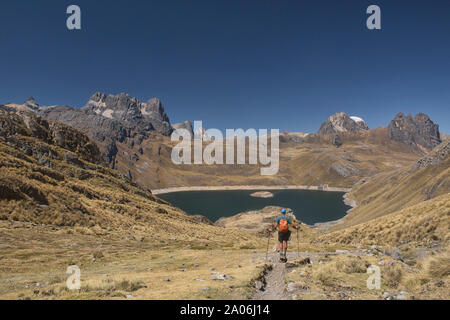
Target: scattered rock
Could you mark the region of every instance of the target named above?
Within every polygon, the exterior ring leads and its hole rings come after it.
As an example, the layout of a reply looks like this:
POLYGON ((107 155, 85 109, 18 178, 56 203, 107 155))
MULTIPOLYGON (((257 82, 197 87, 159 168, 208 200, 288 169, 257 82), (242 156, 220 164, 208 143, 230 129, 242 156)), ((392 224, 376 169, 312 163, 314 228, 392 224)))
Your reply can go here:
POLYGON ((311 264, 311 261, 309 257, 305 258, 299 259, 292 261, 286 262, 285 265, 286 268, 294 268, 305 265, 310 264, 311 264))
POLYGON ((409 294, 409 293, 405 291, 401 291, 396 297, 395 295, 395 300, 406 300, 409 294))
POLYGON ((402 254, 400 250, 401 249, 395 248, 394 247, 391 251, 387 251, 386 254, 390 256, 394 259, 396 260, 403 261, 402 254))
POLYGON ((200 290, 207 291, 211 290, 210 289, 209 287, 201 287, 200 290))
POLYGON ((287 290, 289 292, 293 292, 297 290, 297 285, 295 283, 291 282, 287 285, 286 291, 287 290))
POLYGON ((217 275, 213 277, 211 277, 211 280, 228 280, 232 279, 232 277, 227 275, 222 274, 218 274, 220 275, 217 275))
POLYGON ((383 292, 382 297, 386 300, 392 300, 395 296, 394 294, 387 292, 383 292))
POLYGON ((444 285, 444 281, 443 280, 439 280, 434 284, 438 287, 443 287, 444 285))
POLYGON ((255 281, 255 287, 257 290, 261 290, 261 292, 264 288, 264 283, 261 281, 257 281, 259 280, 255 281))
POLYGON ((380 260, 377 264, 377 265, 382 266, 394 266, 395 264, 395 262, 390 258, 382 260, 380 260))

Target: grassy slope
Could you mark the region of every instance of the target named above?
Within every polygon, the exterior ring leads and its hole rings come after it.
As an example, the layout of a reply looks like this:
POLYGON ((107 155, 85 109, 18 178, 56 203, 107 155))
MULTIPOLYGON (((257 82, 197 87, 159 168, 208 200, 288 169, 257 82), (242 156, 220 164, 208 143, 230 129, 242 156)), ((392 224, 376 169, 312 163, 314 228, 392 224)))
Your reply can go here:
POLYGON ((447 245, 450 239, 450 194, 448 193, 430 200, 421 202, 417 204, 387 215, 350 227, 327 234, 320 238, 321 241, 327 241, 345 243, 345 244, 356 243, 398 246, 404 244, 429 247, 434 243, 438 243, 443 246, 447 245))
MULTIPOLYGON (((227 230, 203 223, 152 195, 149 191, 131 183, 117 172, 108 168, 100 162, 90 162, 74 149, 63 148, 53 143, 47 122, 40 122, 31 116, 33 130, 27 127, 27 120, 3 112, 1 120, 13 131, 6 133, 0 141, 0 235, 0 296, 4 298, 30 297, 35 298, 106 298, 123 297, 127 290, 133 291, 135 296, 140 294, 134 290, 140 281, 144 281, 149 288, 141 288, 143 298, 167 298, 176 291, 172 298, 207 297, 246 297, 248 280, 259 271, 254 264, 245 263, 245 268, 237 268, 237 264, 249 261, 252 253, 240 248, 252 248, 258 244, 257 236, 237 230, 227 230), (81 292, 69 292, 65 291, 66 267, 74 263, 81 267, 85 286, 81 292), (231 282, 210 281, 209 267, 214 267, 235 276, 231 282), (185 267, 186 262, 195 256, 199 267, 186 273, 173 271, 185 267), (204 277, 209 280, 204 283, 191 279, 192 285, 182 281, 188 273, 192 277, 204 277), (65 160, 66 153, 78 155, 77 164, 65 160), (197 290, 198 284, 211 286, 211 290, 207 292, 197 290), (230 262, 236 264, 229 270, 224 270, 224 264, 230 262), (104 277, 102 273, 115 273, 113 278, 104 277), (163 280, 170 274, 173 281, 169 282, 163 280), (124 285, 124 281, 132 282, 131 288, 124 285), (232 284, 236 287, 233 291, 228 287, 232 284), (39 154, 44 151, 49 157, 39 154), (40 133, 39 138, 35 136, 36 131, 40 133), (211 254, 216 257, 212 263, 211 254), (223 254, 224 247, 228 255, 223 254), (242 284, 242 277, 247 281, 242 284), (43 284, 37 288, 36 283, 43 284)), ((62 132, 73 130, 64 127, 62 132)))
MULTIPOLYGON (((349 198, 354 199, 359 203, 359 206, 352 210, 343 220, 345 226, 353 225, 371 220, 435 197, 450 193, 450 156, 447 157, 435 165, 430 165, 424 168, 416 169, 412 166, 394 171, 381 173, 362 182, 355 185, 349 195, 349 198)), ((449 142, 444 142, 426 157, 435 157, 438 151, 448 147, 449 142)))

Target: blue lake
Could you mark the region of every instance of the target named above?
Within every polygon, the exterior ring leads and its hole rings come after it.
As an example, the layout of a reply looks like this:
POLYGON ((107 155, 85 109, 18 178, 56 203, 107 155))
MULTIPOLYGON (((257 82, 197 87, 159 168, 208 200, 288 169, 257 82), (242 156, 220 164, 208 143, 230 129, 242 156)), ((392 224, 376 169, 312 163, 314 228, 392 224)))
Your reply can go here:
POLYGON ((187 191, 162 194, 157 196, 190 214, 199 214, 204 216, 214 222, 223 217, 228 217, 243 212, 251 210, 259 210, 267 206, 278 206, 292 209, 298 219, 307 224, 311 224, 336 220, 345 216, 347 211, 351 208, 343 202, 343 192, 332 192, 305 190, 226 190, 222 191, 187 191), (269 191, 275 196, 271 198, 260 198, 249 196, 256 191, 269 191))

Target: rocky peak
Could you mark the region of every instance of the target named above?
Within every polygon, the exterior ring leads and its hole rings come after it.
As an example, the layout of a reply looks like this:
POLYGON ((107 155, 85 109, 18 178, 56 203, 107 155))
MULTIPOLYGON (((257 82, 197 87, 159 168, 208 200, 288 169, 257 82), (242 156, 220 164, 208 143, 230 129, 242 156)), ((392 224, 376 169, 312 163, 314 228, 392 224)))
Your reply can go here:
POLYGON ((28 98, 25 102, 24 105, 25 106, 33 110, 37 110, 39 109, 39 105, 33 97, 28 98))
POLYGON ((428 150, 432 149, 441 143, 439 130, 439 126, 432 121, 425 113, 419 113, 413 118, 411 114, 406 116, 402 113, 398 113, 390 123, 388 128, 389 132, 389 138, 392 140, 403 142, 411 146, 415 146, 420 149, 422 147, 428 150))
POLYGON ((177 129, 185 129, 190 132, 192 138, 194 136, 193 127, 191 122, 189 121, 183 121, 185 122, 175 124, 171 126, 176 130, 177 129))
POLYGON ((160 133, 168 136, 172 130, 169 119, 160 100, 157 98, 153 98, 146 102, 141 102, 136 98, 134 98, 125 93, 121 93, 117 95, 106 95, 103 93, 97 92, 91 97, 86 105, 81 109, 85 112, 98 115, 123 122, 127 125, 134 127, 148 127, 149 130, 154 129, 160 133))
POLYGON ((342 113, 337 113, 329 117, 321 126, 318 132, 320 134, 335 134, 352 131, 361 131, 369 129, 367 125, 361 118, 357 117, 350 117, 344 112, 340 112, 342 113))

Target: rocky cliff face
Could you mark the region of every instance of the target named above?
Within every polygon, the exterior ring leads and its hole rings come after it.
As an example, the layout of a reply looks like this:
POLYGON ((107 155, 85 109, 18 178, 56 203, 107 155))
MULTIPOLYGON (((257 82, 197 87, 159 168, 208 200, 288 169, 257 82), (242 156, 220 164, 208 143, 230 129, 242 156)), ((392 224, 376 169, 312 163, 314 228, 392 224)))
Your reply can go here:
MULTIPOLYGON (((167 136, 170 135, 173 130, 168 117, 160 100, 156 98, 151 99, 146 102, 142 102, 123 93, 116 95, 106 95, 102 93, 95 93, 83 108, 79 109, 66 106, 44 107, 40 107, 34 99, 30 98, 24 105, 32 111, 37 113, 46 119, 62 122, 74 127, 85 133, 96 142, 97 142, 106 161, 110 163, 111 167, 116 168, 116 157, 118 150, 117 143, 125 143, 132 147, 136 145, 140 146, 142 142, 153 132, 167 136)), ((138 150, 143 150, 139 146, 138 150)))
POLYGON ((33 97, 31 97, 23 104, 27 107, 33 110, 37 110, 39 109, 39 105, 33 97))
POLYGON ((318 134, 330 135, 335 134, 353 131, 361 131, 369 129, 366 123, 362 119, 358 118, 354 118, 349 117, 346 113, 342 112, 331 116, 323 123, 318 131, 318 134))
POLYGON ((91 115, 99 115, 109 119, 117 120, 125 125, 139 127, 149 130, 155 130, 160 133, 167 136, 173 131, 168 117, 161 102, 158 98, 153 98, 145 102, 141 102, 135 98, 130 97, 128 94, 122 93, 118 95, 107 95, 97 92, 92 96, 88 102, 82 109, 82 110, 91 115))
POLYGON ((428 150, 432 149, 441 143, 439 130, 439 126, 432 121, 426 114, 421 113, 417 114, 414 118, 410 115, 404 117, 403 113, 399 113, 390 123, 388 128, 389 130, 389 138, 392 140, 403 142, 413 147, 424 148, 428 150))
POLYGON ((445 141, 439 145, 423 158, 419 159, 415 166, 413 167, 413 171, 431 166, 436 166, 441 164, 448 160, 450 157, 450 140, 446 140, 448 141, 445 141))
POLYGON ((58 122, 48 121, 31 112, 20 111, 2 106, 0 106, 0 138, 10 146, 39 161, 39 163, 45 164, 50 159, 56 159, 61 160, 82 166, 82 163, 79 158, 86 161, 99 164, 104 163, 102 156, 97 146, 86 135, 71 127, 58 122), (44 143, 33 143, 26 137, 38 139, 44 143), (64 152, 59 152, 56 146, 65 150, 64 152))

